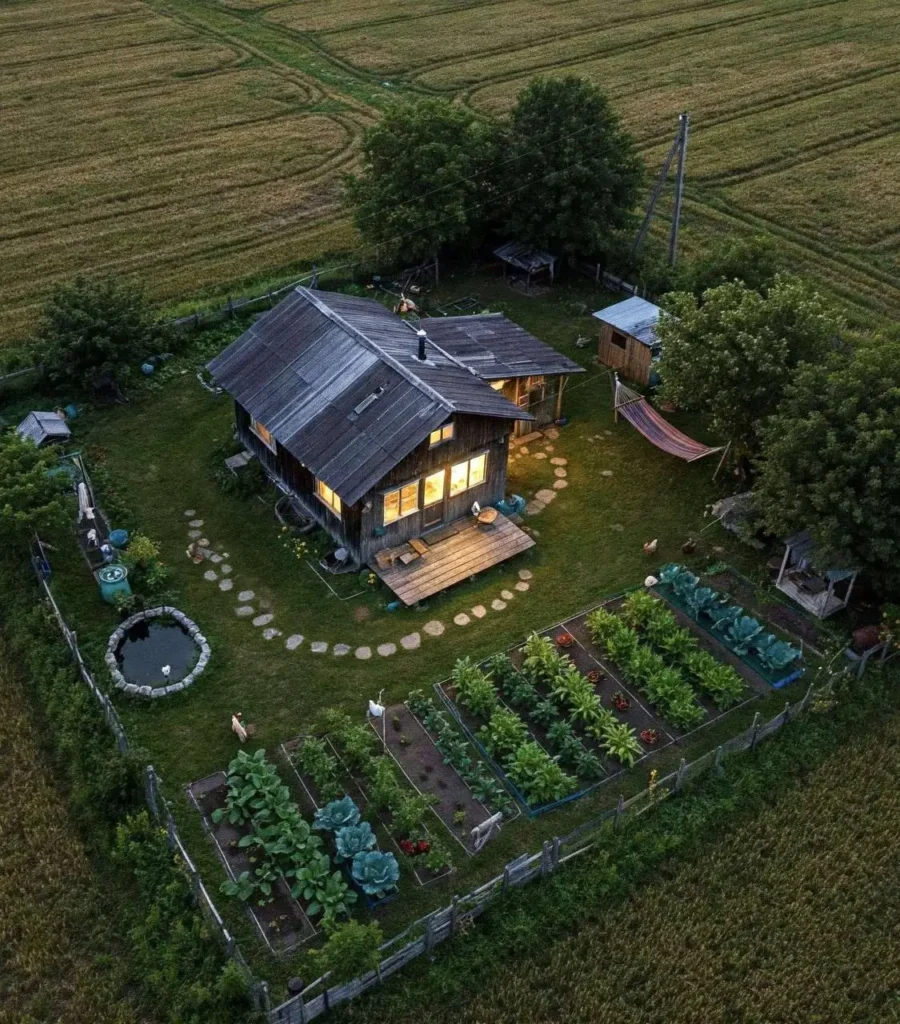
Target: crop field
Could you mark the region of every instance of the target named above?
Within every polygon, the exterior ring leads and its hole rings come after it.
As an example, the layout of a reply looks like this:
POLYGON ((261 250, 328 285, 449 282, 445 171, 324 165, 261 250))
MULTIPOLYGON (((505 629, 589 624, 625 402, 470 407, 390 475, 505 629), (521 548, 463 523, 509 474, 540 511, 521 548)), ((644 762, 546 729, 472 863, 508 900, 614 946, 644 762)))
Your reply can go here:
MULTIPOLYGON (((477 990, 462 1001, 449 997, 432 1004, 428 1019, 436 1024, 521 1024, 566 1021, 576 1024, 705 1024, 712 1021, 778 1022, 796 1024, 818 1021, 876 1024, 896 1020, 900 970, 897 952, 896 822, 900 813, 900 796, 895 781, 900 722, 895 716, 878 735, 848 745, 769 809, 710 848, 707 855, 682 863, 670 877, 646 888, 619 910, 529 958, 528 970, 511 970, 481 978, 477 990)), ((398 1024, 422 1018, 411 989, 404 1014, 395 999, 390 1019, 398 1024)), ((362 1020, 385 1020, 375 1009, 362 1020)))
POLYGON ((0 232, 0 339, 15 337, 32 323, 38 303, 52 283, 79 270, 127 272, 143 279, 154 296, 167 303, 222 296, 252 279, 274 279, 316 258, 352 248, 354 238, 337 203, 340 173, 352 167, 363 127, 391 99, 426 94, 447 96, 487 116, 500 116, 534 74, 578 73, 606 89, 655 171, 675 131, 678 111, 692 114, 683 242, 689 251, 724 233, 766 230, 778 236, 790 265, 814 275, 871 321, 900 310, 897 177, 900 26, 890 0, 643 0, 626 5, 576 0, 294 0, 12 0, 0 14, 0 41, 5 57, 0 74, 0 179, 7 214, 0 232))

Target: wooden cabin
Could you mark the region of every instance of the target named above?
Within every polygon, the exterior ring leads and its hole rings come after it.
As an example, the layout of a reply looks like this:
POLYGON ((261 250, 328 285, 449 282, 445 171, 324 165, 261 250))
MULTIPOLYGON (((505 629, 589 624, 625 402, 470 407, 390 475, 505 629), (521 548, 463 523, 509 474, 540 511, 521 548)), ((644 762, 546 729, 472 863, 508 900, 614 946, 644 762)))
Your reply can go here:
MULTIPOLYGON (((369 562, 410 605, 533 545, 533 539, 500 514, 489 524, 480 523, 471 511, 476 501, 482 510, 505 498, 509 438, 519 420, 534 424, 534 414, 514 402, 469 364, 429 337, 429 330, 455 320, 422 321, 418 329, 373 300, 297 288, 209 364, 209 372, 234 401, 238 436, 276 484, 325 529, 359 566, 369 562)), ((532 338, 545 353, 546 365, 562 370, 561 356, 532 338)), ((492 374, 503 360, 490 362, 492 374)), ((531 345, 531 359, 540 353, 531 345)))
POLYGON ((656 334, 656 328, 660 315, 660 307, 646 300, 636 296, 592 313, 601 323, 598 355, 600 362, 618 371, 621 376, 645 386, 655 383, 653 365, 660 356, 661 346, 656 334))

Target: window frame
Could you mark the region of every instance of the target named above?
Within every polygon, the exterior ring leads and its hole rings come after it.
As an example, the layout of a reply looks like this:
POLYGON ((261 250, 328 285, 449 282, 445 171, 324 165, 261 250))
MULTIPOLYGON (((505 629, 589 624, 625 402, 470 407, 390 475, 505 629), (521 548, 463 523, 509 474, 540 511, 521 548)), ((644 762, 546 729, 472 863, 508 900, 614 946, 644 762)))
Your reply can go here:
POLYGON ((250 416, 250 431, 271 451, 277 454, 277 442, 271 432, 263 423, 250 416), (269 440, 260 432, 261 430, 268 436, 269 440))
POLYGON ((488 449, 483 450, 470 455, 463 461, 452 464, 449 468, 450 472, 448 496, 454 498, 486 483, 488 478, 488 449), (466 466, 466 486, 455 492, 453 488, 453 471, 462 466, 466 466), (471 480, 472 470, 472 463, 483 458, 483 472, 482 479, 473 484, 471 480))
POLYGON ((382 526, 390 526, 422 510, 421 477, 417 477, 402 484, 384 490, 381 495, 382 526), (415 508, 403 512, 403 491, 415 486, 415 508), (386 514, 387 510, 386 505, 387 499, 394 494, 398 494, 397 505, 398 513, 395 517, 388 520, 386 514))
POLYGON ((315 483, 315 495, 320 502, 334 515, 340 520, 342 519, 343 501, 334 489, 318 477, 314 477, 315 483), (324 488, 333 496, 333 502, 325 495, 321 493, 320 488, 324 488))
POLYGON ((443 503, 447 495, 447 470, 445 466, 440 469, 426 474, 422 477, 422 510, 432 508, 436 505, 443 503), (440 497, 430 503, 426 500, 427 490, 427 481, 436 477, 441 477, 441 492, 440 497))
POLYGON ((610 344, 622 351, 628 351, 628 340, 629 336, 623 332, 615 328, 611 328, 609 338, 610 344))
POLYGON ((429 432, 429 449, 433 449, 449 442, 455 438, 455 423, 451 421, 429 432), (439 434, 438 440, 433 440, 434 434, 439 434))

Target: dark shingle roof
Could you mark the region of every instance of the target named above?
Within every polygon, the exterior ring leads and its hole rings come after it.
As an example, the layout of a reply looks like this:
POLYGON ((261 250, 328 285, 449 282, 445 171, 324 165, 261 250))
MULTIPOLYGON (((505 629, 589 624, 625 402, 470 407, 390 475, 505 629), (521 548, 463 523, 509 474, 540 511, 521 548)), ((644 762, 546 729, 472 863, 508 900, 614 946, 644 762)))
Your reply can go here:
POLYGON ((521 411, 477 376, 432 345, 426 345, 427 362, 418 361, 416 331, 376 301, 297 288, 208 364, 217 382, 255 419, 263 423, 281 445, 336 491, 347 505, 357 501, 432 431, 456 412, 511 419, 523 418, 521 411))
POLYGON ((535 337, 501 314, 478 315, 423 319, 420 323, 430 339, 453 358, 473 370, 485 380, 495 380, 536 375, 548 375, 584 372, 582 367, 535 337))

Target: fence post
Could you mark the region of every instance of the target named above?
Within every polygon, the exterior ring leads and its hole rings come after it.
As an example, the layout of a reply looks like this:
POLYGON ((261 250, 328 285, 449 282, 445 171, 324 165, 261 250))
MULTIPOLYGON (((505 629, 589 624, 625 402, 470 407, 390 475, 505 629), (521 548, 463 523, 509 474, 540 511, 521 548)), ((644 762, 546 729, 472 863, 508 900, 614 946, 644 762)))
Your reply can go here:
POLYGON ((548 841, 544 841, 542 845, 541 858, 541 867, 540 872, 542 879, 552 872, 552 859, 551 845, 548 841))
POLYGON ((430 914, 426 919, 425 924, 424 945, 426 953, 430 953, 434 945, 434 931, 433 920, 434 914, 430 914))
POLYGON ((229 318, 233 320, 234 318, 234 312, 232 296, 228 295, 228 301, 227 308, 228 310, 229 318))
POLYGON ((508 863, 504 865, 502 880, 502 891, 504 892, 508 891, 510 883, 510 872, 509 865, 508 863))
POLYGON ((723 760, 723 748, 720 744, 716 749, 714 761, 714 771, 719 775, 723 774, 722 762, 723 760))
POLYGON ((450 929, 451 935, 455 934, 457 926, 458 910, 458 896, 454 895, 451 902, 450 929))
POLYGON ((799 710, 804 711, 806 710, 811 702, 813 689, 813 685, 811 682, 800 704, 799 710))
POLYGON ((681 789, 686 768, 686 760, 682 757, 678 768, 674 785, 674 792, 678 793, 681 789))
POLYGON ((552 852, 552 867, 554 871, 559 866, 560 852, 560 840, 558 836, 555 836, 552 841, 553 845, 552 852))
POLYGON ((782 716, 782 724, 788 724, 791 720, 791 703, 787 700, 782 716))
POLYGON ((620 793, 618 800, 615 813, 614 822, 614 828, 618 828, 620 824, 620 821, 624 813, 624 795, 620 793))
POLYGON ((156 778, 154 769, 152 765, 147 765, 145 769, 145 791, 148 805, 155 819, 159 820, 159 812, 156 797, 156 778))
POLYGON ((760 729, 760 719, 761 717, 760 712, 756 712, 751 727, 751 732, 750 749, 755 750, 760 729))

